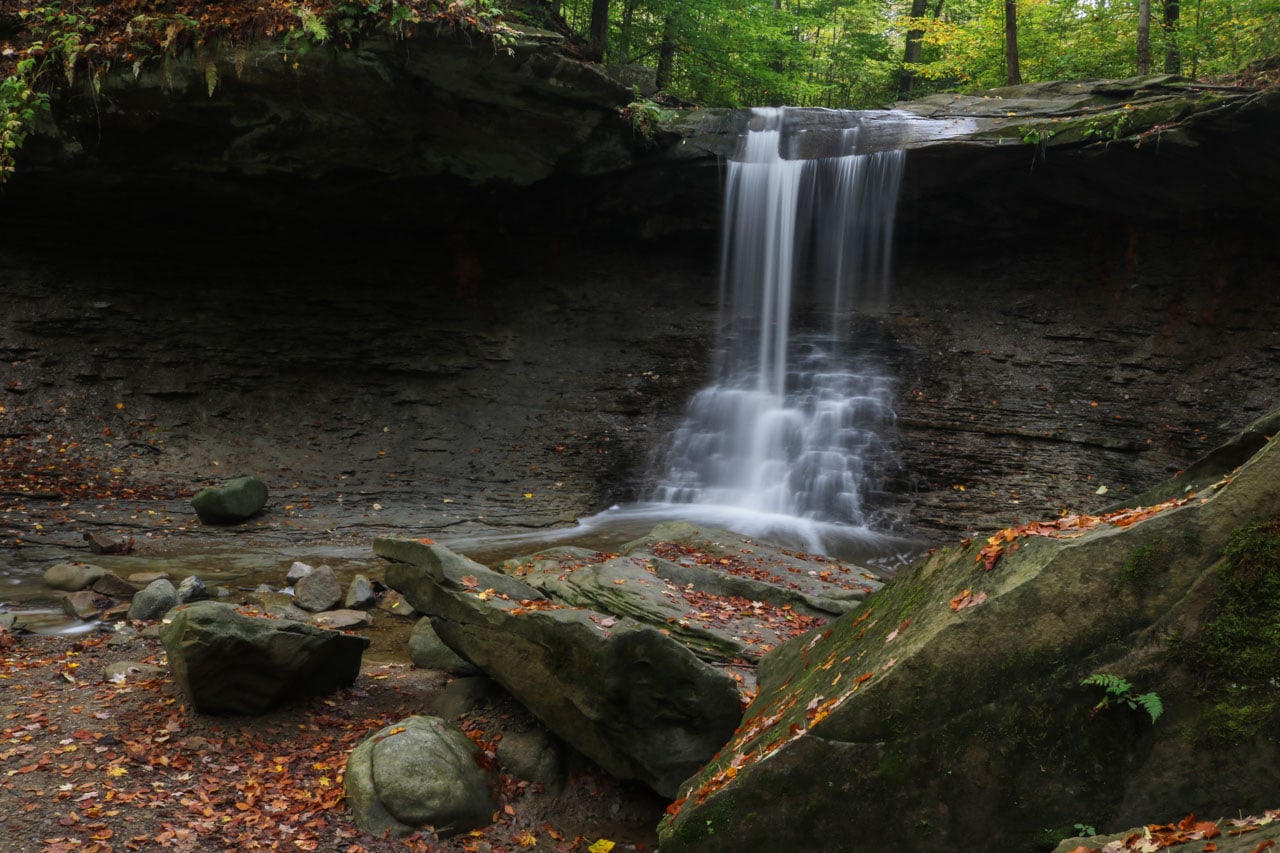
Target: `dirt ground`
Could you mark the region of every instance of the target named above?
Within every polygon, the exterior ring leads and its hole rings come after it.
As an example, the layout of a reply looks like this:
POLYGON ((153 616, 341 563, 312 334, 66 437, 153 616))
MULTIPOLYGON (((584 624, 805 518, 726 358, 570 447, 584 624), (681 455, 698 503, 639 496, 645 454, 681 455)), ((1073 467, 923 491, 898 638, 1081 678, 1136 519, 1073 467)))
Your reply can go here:
POLYGON ((537 725, 521 708, 507 697, 490 701, 454 720, 478 746, 478 760, 493 770, 494 824, 482 830, 444 840, 427 831, 403 840, 376 838, 358 829, 343 802, 342 783, 347 754, 366 736, 409 715, 425 713, 448 677, 404 663, 366 663, 352 688, 253 718, 212 716, 193 712, 183 701, 165 667, 164 652, 158 639, 113 637, 104 631, 75 635, 0 635, 0 848, 13 853, 146 850, 461 851, 635 851, 656 849, 655 829, 664 805, 654 794, 614 782, 583 759, 570 760, 565 782, 554 790, 505 774, 494 759, 502 735, 537 725), (124 661, 163 669, 108 681, 107 665, 124 661))

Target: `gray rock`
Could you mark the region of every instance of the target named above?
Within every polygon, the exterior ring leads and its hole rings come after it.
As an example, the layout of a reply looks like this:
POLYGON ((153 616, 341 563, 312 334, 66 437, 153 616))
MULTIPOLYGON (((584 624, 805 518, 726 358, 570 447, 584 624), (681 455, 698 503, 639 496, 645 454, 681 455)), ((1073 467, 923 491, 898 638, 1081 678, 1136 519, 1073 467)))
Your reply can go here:
POLYGON ((489 824, 494 806, 488 787, 486 775, 475 760, 476 747, 467 737, 438 718, 415 716, 381 730, 357 746, 349 758, 343 784, 355 822, 364 830, 377 836, 403 837, 428 827, 441 836, 448 836, 489 824))
POLYGON ((1236 471, 1230 483, 1143 519, 1016 537, 988 569, 983 562, 985 538, 936 551, 827 629, 796 638, 765 657, 759 668, 759 690, 738 732, 713 761, 679 787, 683 802, 658 828, 663 853, 818 849, 856 826, 860 850, 1031 850, 1068 834, 1077 820, 1120 829, 1154 815, 1183 813, 1189 801, 1203 814, 1260 813, 1274 797, 1275 745, 1280 708, 1254 705, 1257 696, 1276 696, 1273 668, 1220 670, 1247 655, 1274 661, 1276 644, 1248 626, 1274 622, 1274 593, 1260 594, 1262 572, 1274 580, 1280 543, 1280 447, 1272 440, 1236 471), (1162 695, 1166 715, 1155 722, 1145 709, 1118 702, 1100 708, 1104 692, 1081 681, 1104 672, 1131 682, 1131 696, 1162 695), (1227 734, 1224 718, 1253 725, 1227 734), (1222 637, 1234 637, 1223 661, 1222 637))
POLYGON ((178 585, 176 590, 179 602, 184 604, 209 599, 210 595, 202 579, 194 574, 182 579, 178 585))
POLYGON ((431 625, 430 618, 424 617, 417 622, 410 636, 409 643, 409 656, 414 665, 423 669, 434 669, 457 675, 475 675, 478 671, 476 667, 461 657, 442 641, 431 625))
POLYGON ((104 576, 106 570, 101 567, 82 563, 59 563, 45 570, 43 577, 44 583, 52 588, 72 592, 87 589, 104 576))
POLYGON ((499 761, 507 771, 518 778, 541 783, 548 788, 556 789, 562 786, 565 780, 565 753, 563 743, 540 727, 528 730, 506 732, 497 745, 496 754, 499 761))
POLYGON ((179 603, 176 589, 170 581, 164 578, 153 581, 135 594, 128 612, 128 619, 149 621, 158 619, 179 603))
POLYGON ((99 594, 120 598, 130 598, 138 592, 138 587, 130 583, 115 573, 108 570, 97 580, 92 584, 92 589, 99 594))
POLYGON ((309 574, 299 579, 295 585, 295 604, 302 609, 314 612, 326 611, 335 607, 342 599, 342 588, 332 567, 322 565, 309 574))
POLYGON ((119 683, 126 681, 144 681, 162 677, 167 674, 166 668, 133 661, 120 661, 107 665, 105 672, 105 680, 110 682, 119 683))
POLYGON ((99 614, 99 618, 104 622, 120 622, 127 619, 131 604, 130 600, 116 603, 110 605, 99 614))
POLYGON ((83 534, 83 538, 88 544, 90 551, 95 554, 126 554, 132 550, 134 543, 133 537, 113 537, 105 534, 94 532, 87 532, 83 534))
POLYGON ((492 705, 510 695, 495 681, 484 676, 456 678, 428 700, 427 708, 431 714, 448 720, 452 720, 487 705, 492 705))
POLYGON ((296 560, 290 567, 286 575, 286 580, 288 584, 295 584, 296 582, 309 575, 314 571, 314 567, 296 560))
POLYGON ((128 582, 138 588, 144 587, 155 581, 160 579, 171 580, 172 576, 168 572, 162 571, 154 571, 150 572, 130 573, 127 578, 128 582))
POLYGON ((100 609, 99 604, 100 599, 95 593, 89 590, 80 590, 69 594, 63 600, 63 610, 69 615, 77 619, 86 620, 98 618, 100 609))
POLYGON ((209 524, 234 524, 246 520, 259 512, 265 507, 268 497, 267 487, 254 476, 235 478, 220 486, 203 489, 192 498, 192 505, 202 523, 209 524))
POLYGON ((403 592, 415 608, 432 614, 432 625, 445 642, 497 681, 556 734, 618 778, 640 780, 665 796, 673 793, 682 780, 706 762, 730 736, 741 717, 737 684, 728 674, 699 660, 693 653, 657 629, 583 609, 551 606, 535 589, 514 578, 497 573, 441 547, 410 540, 376 540, 375 552, 393 561, 387 573, 387 584, 403 592))
POLYGON ((362 574, 357 574, 352 580, 348 587, 344 602, 344 606, 349 609, 365 608, 376 604, 376 598, 372 583, 368 577, 362 574))
POLYGON ((260 714, 278 706, 350 686, 359 673, 361 657, 370 640, 291 621, 245 616, 226 603, 207 601, 176 608, 160 632, 177 685, 196 710, 209 713, 260 714))
POLYGON ((259 609, 268 615, 300 622, 310 622, 313 614, 299 608, 294 603, 294 598, 287 593, 268 590, 249 593, 245 598, 245 603, 259 609))
POLYGON ((373 623, 372 615, 364 611, 348 609, 337 609, 313 614, 310 618, 310 623, 331 630, 348 630, 353 628, 369 626, 373 623))
POLYGON ((384 595, 378 602, 378 609, 396 616, 411 619, 417 618, 421 615, 406 599, 404 595, 397 591, 391 590, 384 595))

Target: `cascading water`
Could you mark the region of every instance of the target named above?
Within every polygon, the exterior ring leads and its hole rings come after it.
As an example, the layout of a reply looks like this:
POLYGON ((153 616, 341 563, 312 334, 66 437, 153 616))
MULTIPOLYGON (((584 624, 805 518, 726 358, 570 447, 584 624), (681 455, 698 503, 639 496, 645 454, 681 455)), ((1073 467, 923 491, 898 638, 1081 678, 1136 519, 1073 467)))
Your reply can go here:
POLYGON ((887 294, 893 222, 904 155, 900 150, 856 154, 857 126, 840 132, 837 155, 818 159, 785 159, 785 110, 756 110, 739 159, 728 164, 723 230, 721 328, 714 383, 696 394, 664 457, 655 500, 772 518, 783 517, 862 527, 871 521, 866 500, 892 460, 885 438, 894 420, 891 383, 872 348, 850 335, 858 308, 883 306, 887 294))

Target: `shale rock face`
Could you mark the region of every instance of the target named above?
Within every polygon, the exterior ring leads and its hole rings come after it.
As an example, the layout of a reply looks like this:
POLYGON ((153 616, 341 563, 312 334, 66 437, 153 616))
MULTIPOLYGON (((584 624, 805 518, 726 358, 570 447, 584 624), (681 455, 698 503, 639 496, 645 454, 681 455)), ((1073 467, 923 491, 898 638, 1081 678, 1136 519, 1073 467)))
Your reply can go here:
POLYGON ((42 140, 35 140, 25 153, 29 166, 73 173, 104 157, 113 163, 112 173, 100 176, 106 182, 141 176, 192 186, 214 175, 242 179, 367 181, 448 177, 476 184, 494 180, 524 186, 558 173, 593 174, 629 165, 637 140, 617 111, 635 96, 598 67, 561 54, 562 36, 533 28, 509 32, 509 50, 497 50, 481 36, 424 30, 412 37, 368 36, 354 49, 320 45, 303 57, 293 57, 291 45, 275 40, 219 52, 215 49, 168 58, 162 67, 146 65, 137 76, 123 66, 106 74, 97 93, 74 88, 61 93, 42 140))
POLYGON ((1272 630, 1280 581, 1280 450, 1270 441, 1227 479, 1156 513, 1135 512, 1124 518, 1020 531, 939 552, 824 631, 797 638, 765 658, 759 670, 759 691, 738 732, 710 765, 681 786, 680 799, 660 830, 663 851, 728 851, 778 849, 1031 851, 1071 835, 1082 817, 1105 833, 1141 823, 1144 815, 1258 813, 1273 806, 1280 699, 1272 679, 1279 646, 1272 630), (1130 686, 1109 693, 1081 681, 1099 673, 1124 679, 1130 686), (1154 693, 1165 710, 1157 722, 1129 701, 1154 693))
POLYGON ((176 683, 195 709, 207 713, 261 714, 277 706, 350 686, 358 675, 361 657, 370 640, 292 621, 244 616, 228 603, 202 602, 172 610, 160 633, 176 683))

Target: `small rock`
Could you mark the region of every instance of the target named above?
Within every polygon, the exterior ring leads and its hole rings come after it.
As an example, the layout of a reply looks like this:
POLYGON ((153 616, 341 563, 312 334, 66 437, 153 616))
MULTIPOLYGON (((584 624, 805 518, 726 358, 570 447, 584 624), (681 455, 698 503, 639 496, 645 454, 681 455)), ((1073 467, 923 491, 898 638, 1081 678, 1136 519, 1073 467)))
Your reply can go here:
POLYGON ((332 630, 344 630, 371 625, 373 621, 372 616, 367 612, 349 609, 339 609, 314 614, 310 617, 309 621, 316 626, 332 630))
POLYGON ((409 657, 417 668, 438 670, 457 675, 473 675, 480 671, 474 665, 460 656, 440 639, 432 626, 429 618, 422 618, 416 624, 409 638, 409 657))
POLYGON ((536 728, 525 731, 514 731, 505 733, 496 750, 497 759, 511 774, 521 779, 540 783, 549 788, 558 788, 565 782, 565 755, 563 743, 544 729, 536 728))
POLYGON ((299 580, 295 586, 295 604, 299 607, 312 612, 319 612, 331 609, 342 600, 342 589, 334 570, 328 566, 321 566, 299 580))
POLYGON ((286 582, 291 585, 314 572, 314 568, 304 563, 295 561, 291 566, 286 575, 286 582))
POLYGON ((104 680, 115 683, 121 683, 125 681, 143 681, 161 677, 165 675, 167 671, 165 668, 132 661, 120 661, 107 666, 104 680))
POLYGON ((92 589, 96 592, 103 595, 120 598, 130 598, 137 592, 138 588, 113 572, 108 570, 92 585, 92 589))
POLYGON ((43 577, 45 584, 55 589, 73 592, 86 589, 91 586, 104 575, 106 570, 97 566, 81 563, 61 563, 50 567, 44 573, 43 577))
POLYGON ((180 603, 191 603, 197 601, 206 600, 210 598, 208 591, 202 579, 194 574, 183 579, 177 586, 177 595, 180 603))
POLYGON ((457 678, 429 699, 427 709, 431 714, 446 719, 455 719, 479 708, 484 705, 493 705, 506 695, 506 691, 495 681, 483 676, 457 678))
POLYGON ((112 626, 112 635, 107 641, 107 645, 113 647, 120 647, 132 644, 139 635, 139 631, 127 623, 121 622, 112 626))
POLYGON ((128 582, 138 587, 144 587, 155 581, 160 579, 171 580, 171 576, 168 572, 160 571, 133 573, 127 576, 128 582))
POLYGON ((226 482, 222 486, 203 489, 192 498, 192 505, 203 524, 234 524, 252 517, 265 507, 268 497, 267 487, 254 476, 236 478, 226 482))
POLYGON ((82 620, 96 619, 99 613, 98 596, 90 590, 80 590, 70 594, 63 599, 63 609, 70 616, 82 620))
POLYGON ((393 590, 388 592, 378 603, 378 608, 391 614, 407 618, 415 618, 419 615, 401 593, 393 590))
POLYGON ((100 619, 105 622, 116 622, 126 619, 131 605, 131 601, 124 601, 115 603, 106 608, 100 615, 100 619))
POLYGON ((87 532, 83 534, 83 539, 88 543, 90 551, 95 554, 127 554, 133 549, 134 541, 132 537, 114 537, 95 532, 87 532))
POLYGON ((254 592, 246 596, 245 603, 260 610, 265 614, 275 617, 300 622, 310 622, 312 614, 295 606, 293 597, 287 593, 274 591, 267 587, 266 591, 254 592))
POLYGON ((349 609, 368 607, 376 603, 376 598, 372 584, 367 576, 360 574, 353 578, 348 588, 344 603, 345 607, 349 609))
POLYGON ((170 581, 162 578, 154 581, 136 594, 128 612, 128 619, 148 621, 158 619, 179 603, 176 589, 170 581))

